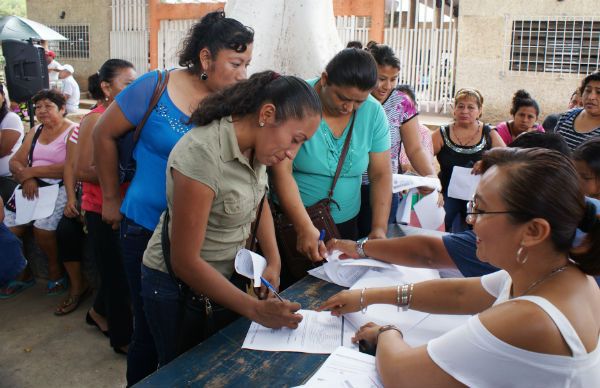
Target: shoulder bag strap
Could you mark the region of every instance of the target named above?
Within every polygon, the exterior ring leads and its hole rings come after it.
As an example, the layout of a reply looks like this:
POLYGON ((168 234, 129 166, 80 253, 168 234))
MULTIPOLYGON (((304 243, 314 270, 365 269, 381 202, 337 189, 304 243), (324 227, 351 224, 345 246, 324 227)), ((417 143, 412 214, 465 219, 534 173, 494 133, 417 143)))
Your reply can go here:
POLYGON ((34 149, 39 137, 40 137, 43 128, 43 124, 40 124, 35 133, 33 137, 28 156, 28 166, 30 167, 32 166, 33 156, 34 149))
POLYGON ((141 131, 150 115, 153 109, 166 89, 168 83, 170 71, 166 70, 163 75, 163 71, 157 70, 158 74, 158 80, 146 112, 143 118, 136 128, 133 136, 134 144, 135 145, 140 137, 141 131))
POLYGON ((256 246, 258 242, 257 233, 261 218, 264 203, 267 195, 267 191, 265 191, 265 193, 262 198, 258 208, 258 212, 254 225, 252 233, 250 237, 251 238, 250 243, 250 250, 254 252, 256 252, 256 246))
POLYGON ((328 200, 331 201, 332 199, 334 190, 346 157, 351 139, 353 131, 354 123, 355 121, 356 111, 354 111, 352 117, 352 121, 343 147, 342 152, 339 159, 335 175, 330 189, 328 193, 328 200))

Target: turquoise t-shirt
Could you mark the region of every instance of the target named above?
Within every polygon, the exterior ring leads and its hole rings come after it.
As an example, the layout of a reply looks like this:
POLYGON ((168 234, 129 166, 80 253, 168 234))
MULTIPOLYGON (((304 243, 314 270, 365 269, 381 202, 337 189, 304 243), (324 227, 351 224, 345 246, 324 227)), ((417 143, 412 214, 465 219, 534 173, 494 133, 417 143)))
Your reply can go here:
MULTIPOLYGON (((381 104, 369 94, 368 99, 357 109, 352 137, 347 155, 334 191, 333 199, 339 204, 340 210, 335 204, 331 205, 332 215, 335 222, 340 223, 350 220, 358 214, 361 202, 360 191, 362 174, 367 170, 370 152, 383 152, 390 149, 390 138, 387 118, 381 104)), ((303 144, 293 162, 293 175, 297 183, 304 206, 310 206, 327 197, 350 125, 350 121, 339 139, 334 136, 325 120, 321 120, 321 124, 311 139, 303 144)), ((306 81, 313 87, 319 78, 306 81)))

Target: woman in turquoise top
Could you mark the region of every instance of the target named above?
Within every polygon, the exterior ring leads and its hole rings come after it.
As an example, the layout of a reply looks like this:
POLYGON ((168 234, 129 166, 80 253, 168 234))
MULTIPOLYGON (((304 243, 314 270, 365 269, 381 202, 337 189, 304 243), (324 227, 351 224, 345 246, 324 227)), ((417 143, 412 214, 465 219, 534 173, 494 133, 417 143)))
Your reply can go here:
POLYGON ((322 261, 326 256, 326 247, 319 240, 319 232, 312 223, 305 208, 327 197, 344 143, 354 116, 354 127, 350 144, 333 197, 339 206, 331 205, 332 216, 342 236, 351 239, 358 239, 357 217, 360 207, 360 191, 362 174, 367 170, 371 184, 371 204, 373 215, 370 238, 385 238, 391 199, 391 172, 389 151, 390 143, 388 121, 381 105, 370 93, 376 86, 378 77, 376 62, 368 52, 351 48, 342 50, 329 62, 320 78, 307 81, 315 88, 323 106, 323 115, 320 126, 314 136, 302 145, 295 159, 284 161, 273 167, 273 181, 282 211, 290 218, 298 233, 298 250, 313 261, 322 261))
POLYGON ((178 63, 186 68, 172 70, 165 90, 141 131, 141 135, 133 153, 138 168, 122 204, 117 173, 117 140, 141 122, 147 110, 158 78, 155 72, 142 76, 119 94, 97 123, 94 130, 95 161, 103 196, 102 220, 116 228, 120 225, 120 238, 123 261, 128 279, 134 315, 134 330, 128 353, 127 382, 129 387, 157 369, 157 356, 153 340, 145 318, 140 293, 141 288, 140 271, 143 253, 162 212, 166 207, 166 169, 169 153, 178 140, 191 129, 190 115, 208 95, 247 78, 246 70, 252 55, 253 31, 234 19, 226 18, 223 13, 217 11, 206 15, 201 21, 193 26, 184 42, 178 63))

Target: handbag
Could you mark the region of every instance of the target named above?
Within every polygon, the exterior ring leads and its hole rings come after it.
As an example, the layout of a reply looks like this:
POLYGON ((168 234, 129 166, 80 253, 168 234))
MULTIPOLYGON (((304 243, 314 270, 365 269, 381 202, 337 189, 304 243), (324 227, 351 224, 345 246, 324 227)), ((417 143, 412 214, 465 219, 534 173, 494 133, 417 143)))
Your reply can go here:
MULTIPOLYGON (((166 208, 161 231, 161 247, 166 266, 170 276, 179 287, 180 302, 177 325, 177 353, 181 354, 204 340, 239 317, 238 314, 212 301, 207 296, 195 293, 193 289, 177 277, 172 268, 170 250, 170 241, 168 227, 170 220, 169 207, 166 208)), ((250 239, 250 249, 254 250, 257 245, 257 232, 262 212, 265 196, 259 206, 257 216, 250 239)), ((234 272, 229 281, 245 293, 248 286, 248 280, 234 272)))
POLYGON ((140 122, 136 127, 134 131, 129 131, 121 137, 117 139, 118 163, 119 181, 121 183, 128 182, 132 180, 135 174, 136 168, 136 162, 133 156, 133 152, 139 138, 142 130, 153 109, 166 89, 169 78, 169 71, 163 71, 157 70, 158 76, 158 80, 149 104, 145 114, 140 122))
MULTIPOLYGON (((296 281, 304 277, 309 269, 314 268, 315 264, 307 257, 297 250, 297 233, 291 221, 273 205, 274 223, 275 231, 283 267, 285 268, 294 281, 296 281)), ((333 198, 333 193, 347 154, 352 135, 356 112, 353 112, 351 125, 343 146, 336 170, 327 198, 321 200, 312 205, 305 208, 307 213, 315 227, 320 231, 325 230, 325 241, 334 238, 340 238, 339 232, 331 215, 331 204, 339 206, 333 198)))

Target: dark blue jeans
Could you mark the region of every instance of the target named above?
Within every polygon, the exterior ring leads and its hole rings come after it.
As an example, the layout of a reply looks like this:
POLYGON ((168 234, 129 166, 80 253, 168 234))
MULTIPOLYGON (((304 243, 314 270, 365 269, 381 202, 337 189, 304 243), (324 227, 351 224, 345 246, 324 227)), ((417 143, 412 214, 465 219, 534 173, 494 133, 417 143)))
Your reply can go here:
POLYGON ((462 232, 470 228, 468 226, 466 223, 466 211, 467 201, 449 197, 446 195, 444 195, 444 208, 446 212, 445 219, 445 228, 446 232, 450 232, 455 233, 462 232))
POLYGON ((141 262, 148 242, 153 232, 124 217, 121 223, 120 234, 121 253, 129 287, 134 319, 132 340, 128 349, 127 364, 127 383, 130 387, 155 371, 158 365, 158 361, 154 341, 145 316, 141 294, 141 262))

